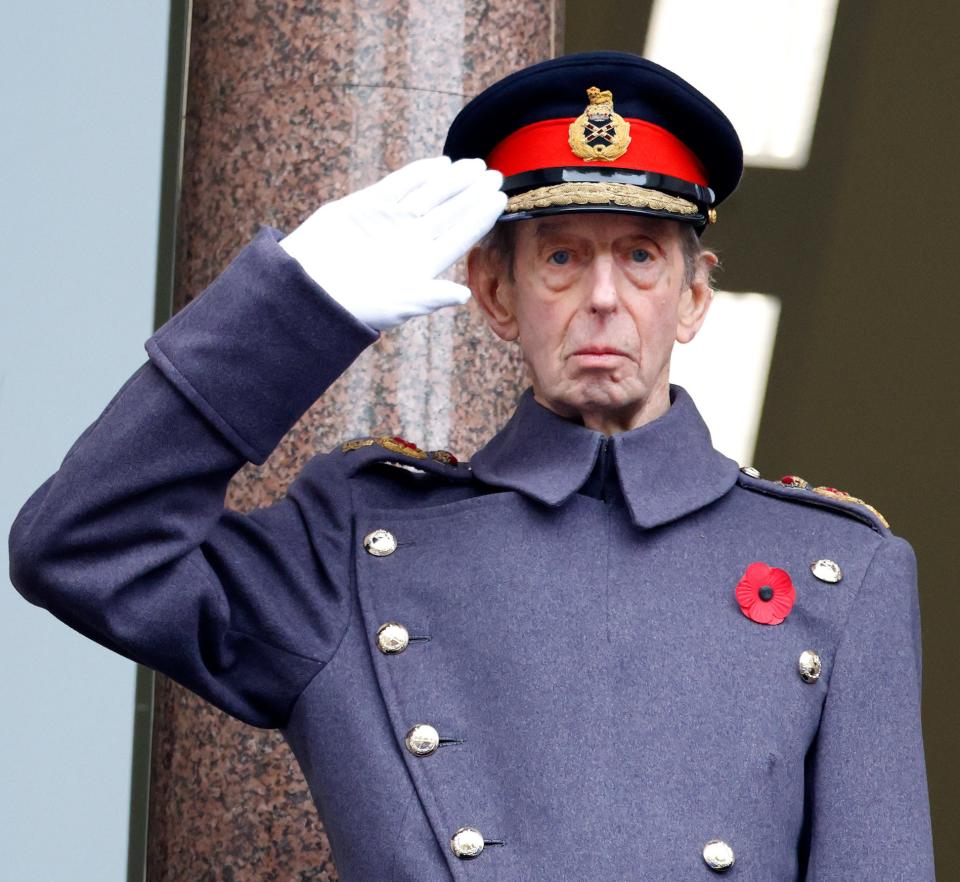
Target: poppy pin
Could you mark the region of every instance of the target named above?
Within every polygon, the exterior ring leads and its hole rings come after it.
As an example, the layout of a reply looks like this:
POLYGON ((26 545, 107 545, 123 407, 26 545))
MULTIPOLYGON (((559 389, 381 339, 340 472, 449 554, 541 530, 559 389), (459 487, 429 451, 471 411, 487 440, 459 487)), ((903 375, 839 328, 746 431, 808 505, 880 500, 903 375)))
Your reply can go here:
POLYGON ((796 596, 796 590, 788 573, 784 570, 757 561, 749 564, 735 591, 736 599, 743 614, 753 621, 761 624, 774 625, 782 623, 792 609, 796 596))

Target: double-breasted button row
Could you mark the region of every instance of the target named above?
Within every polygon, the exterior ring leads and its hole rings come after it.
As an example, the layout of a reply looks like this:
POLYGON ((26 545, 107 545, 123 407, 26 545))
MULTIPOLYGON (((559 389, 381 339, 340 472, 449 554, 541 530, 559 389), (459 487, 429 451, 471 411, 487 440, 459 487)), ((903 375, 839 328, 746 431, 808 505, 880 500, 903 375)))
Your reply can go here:
MULTIPOLYGON (((798 671, 801 678, 805 683, 812 684, 818 681, 822 668, 821 660, 817 652, 808 648, 801 653, 798 663, 798 671)), ((817 559, 810 564, 810 570, 814 577, 823 582, 831 584, 839 583, 843 577, 842 570, 838 563, 830 559, 817 559)))
MULTIPOLYGON (((410 728, 404 739, 405 748, 416 757, 426 757, 434 753, 441 744, 441 738, 436 728, 430 724, 420 723, 410 728)), ((381 625, 377 632, 377 647, 383 654, 396 654, 404 651, 412 639, 424 639, 411 637, 407 628, 400 623, 391 621, 381 625)), ((476 858, 484 849, 485 841, 480 831, 473 827, 465 826, 458 829, 451 838, 450 845, 455 856, 461 859, 476 858)), ((363 539, 363 547, 368 554, 377 557, 385 557, 395 553, 397 546, 396 537, 389 530, 377 529, 366 534, 363 539)))

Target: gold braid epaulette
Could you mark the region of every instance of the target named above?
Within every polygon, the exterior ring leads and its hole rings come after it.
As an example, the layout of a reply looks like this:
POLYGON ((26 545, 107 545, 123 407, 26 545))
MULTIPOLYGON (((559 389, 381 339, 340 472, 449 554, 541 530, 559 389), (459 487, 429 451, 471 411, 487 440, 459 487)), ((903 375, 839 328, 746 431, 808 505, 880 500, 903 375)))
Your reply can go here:
POLYGON ((340 447, 341 451, 347 452, 373 446, 378 446, 393 453, 405 455, 420 460, 428 459, 448 465, 457 465, 458 461, 457 457, 445 450, 437 450, 425 451, 418 446, 398 436, 383 435, 385 436, 357 438, 343 443, 340 447))
POLYGON ((889 529, 890 525, 886 518, 873 506, 862 499, 835 488, 823 486, 811 488, 813 492, 823 496, 845 502, 859 505, 867 509, 874 514, 884 527, 889 529))
MULTIPOLYGON (((785 475, 778 480, 771 482, 791 490, 808 490, 821 496, 843 502, 860 506, 872 513, 885 529, 890 529, 890 525, 884 515, 873 506, 862 499, 844 491, 828 486, 822 486, 810 487, 807 481, 796 475, 785 475)), ((742 467, 740 471, 751 478, 762 480, 758 471, 751 467, 742 467)))

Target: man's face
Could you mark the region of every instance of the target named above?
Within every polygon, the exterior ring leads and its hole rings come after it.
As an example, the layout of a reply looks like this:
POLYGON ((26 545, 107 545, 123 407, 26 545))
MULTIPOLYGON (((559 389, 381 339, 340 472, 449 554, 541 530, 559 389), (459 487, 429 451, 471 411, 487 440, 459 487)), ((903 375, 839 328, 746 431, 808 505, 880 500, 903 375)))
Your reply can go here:
MULTIPOLYGON (((694 279, 686 282, 679 222, 634 215, 601 212, 588 214, 570 213, 518 222, 512 280, 508 267, 501 267, 487 287, 494 287, 492 310, 473 286, 495 330, 502 338, 518 340, 530 371, 535 397, 540 403, 563 416, 582 419, 586 425, 606 432, 626 430, 661 415, 669 406, 669 362, 674 341, 690 341, 703 321, 710 294, 705 271, 716 258, 706 253, 694 279)), ((477 279, 472 267, 471 284, 477 279)))

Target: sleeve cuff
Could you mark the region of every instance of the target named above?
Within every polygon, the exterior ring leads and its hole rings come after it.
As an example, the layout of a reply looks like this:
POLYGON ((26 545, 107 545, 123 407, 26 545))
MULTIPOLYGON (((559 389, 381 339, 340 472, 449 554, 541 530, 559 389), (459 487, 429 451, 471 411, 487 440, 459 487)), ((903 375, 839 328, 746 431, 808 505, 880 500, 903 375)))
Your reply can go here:
POLYGON ((249 462, 262 463, 288 430, 365 348, 377 339, 378 333, 354 317, 321 289, 277 243, 283 234, 266 226, 205 291, 157 331, 144 345, 150 358, 163 374, 249 462))

